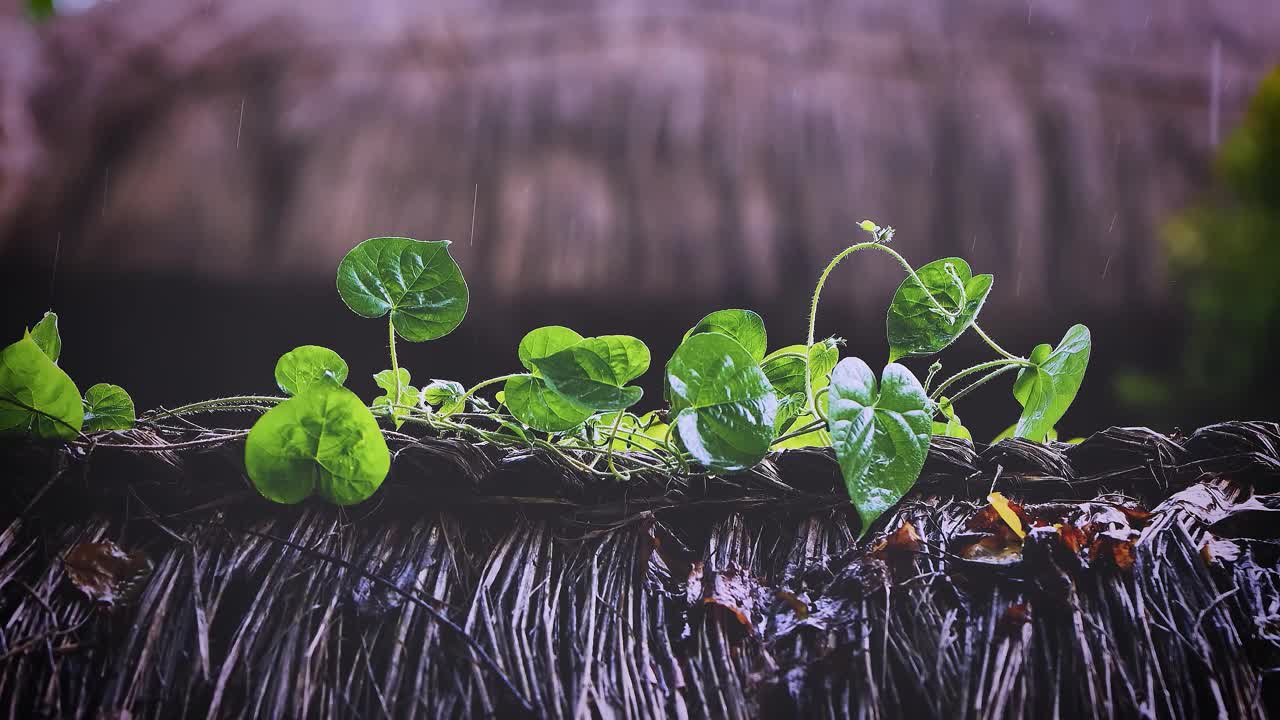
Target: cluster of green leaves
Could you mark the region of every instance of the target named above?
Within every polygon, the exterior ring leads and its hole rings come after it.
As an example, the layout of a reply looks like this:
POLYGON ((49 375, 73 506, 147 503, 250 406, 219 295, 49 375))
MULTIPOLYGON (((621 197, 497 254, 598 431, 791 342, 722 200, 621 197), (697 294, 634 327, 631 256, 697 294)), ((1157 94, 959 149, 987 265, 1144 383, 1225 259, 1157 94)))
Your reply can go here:
MULTIPOLYGON (((361 502, 374 494, 389 472, 391 460, 380 419, 399 429, 407 424, 496 444, 540 448, 585 472, 621 478, 634 471, 735 473, 751 469, 772 450, 810 446, 832 447, 864 530, 913 487, 923 468, 933 434, 970 438, 955 411, 955 401, 1002 373, 1018 370, 1012 394, 1024 409, 1010 434, 1039 441, 1049 438, 1079 389, 1091 350, 1088 329, 1075 325, 1057 346, 1039 345, 1025 358, 1006 352, 975 324, 992 287, 991 275, 975 275, 961 258, 944 258, 915 269, 888 246, 894 231, 864 222, 873 239, 842 250, 823 271, 812 299, 807 340, 770 351, 764 320, 749 309, 727 309, 710 313, 689 329, 663 369, 665 409, 638 415, 632 411, 644 394, 633 382, 651 368, 651 352, 641 340, 624 334, 586 337, 562 325, 536 328, 523 337, 515 353, 523 371, 485 380, 468 389, 454 380, 433 380, 419 389, 397 358, 396 338, 418 343, 445 336, 460 324, 469 305, 468 289, 446 241, 423 242, 401 237, 372 238, 351 249, 339 266, 336 286, 343 301, 361 317, 386 318, 390 368, 372 375, 382 393, 367 404, 346 387, 347 363, 331 349, 307 344, 281 356, 274 377, 285 397, 228 398, 166 411, 169 415, 230 407, 237 399, 272 405, 253 425, 245 443, 245 469, 262 495, 279 503, 297 503, 314 494, 341 506, 361 502), (892 299, 885 319, 890 361, 878 376, 861 358, 840 358, 841 339, 815 340, 813 331, 819 298, 829 275, 843 259, 866 248, 892 255, 908 273, 892 299), (899 359, 935 355, 971 328, 999 355, 930 387, 942 366, 935 361, 923 383, 899 359), (490 401, 479 392, 503 384, 490 401), (966 379, 968 384, 944 396, 944 392, 966 379)), ((132 404, 118 387, 94 386, 82 402, 69 378, 57 367, 56 319, 45 321, 0 356, 0 410, 0 428, 73 438, 83 425, 96 429, 132 425, 132 404)))
POLYGON ((23 338, 0 351, 0 433, 22 433, 42 438, 68 440, 90 433, 130 429, 135 423, 134 404, 128 393, 118 386, 104 383, 92 385, 82 397, 73 379, 57 365, 63 348, 56 314, 48 311, 35 326, 25 331, 23 338))

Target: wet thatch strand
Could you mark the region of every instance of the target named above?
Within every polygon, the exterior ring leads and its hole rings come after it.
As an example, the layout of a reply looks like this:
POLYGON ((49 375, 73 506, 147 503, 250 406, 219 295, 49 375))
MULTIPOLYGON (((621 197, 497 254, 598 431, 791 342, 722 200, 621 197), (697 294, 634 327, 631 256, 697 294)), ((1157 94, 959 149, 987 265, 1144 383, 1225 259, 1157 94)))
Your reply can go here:
POLYGON ((1075 446, 1006 442, 988 449, 938 438, 919 489, 861 543, 829 454, 806 451, 779 453, 751 474, 733 478, 634 476, 624 484, 580 476, 544 457, 445 440, 392 435, 395 468, 378 500, 344 512, 316 504, 287 509, 265 503, 244 483, 238 434, 156 427, 120 434, 65 462, 43 448, 5 447, 6 466, 14 469, 0 542, 0 705, 10 716, 62 716, 443 717, 520 714, 523 702, 545 717, 743 717, 784 714, 825 717, 1171 717, 1267 715, 1269 670, 1280 662, 1280 533, 1270 514, 1280 507, 1280 429, 1273 423, 1234 423, 1205 428, 1184 439, 1116 427, 1075 446), (62 559, 73 546, 108 540, 150 559, 150 574, 112 608, 96 607, 68 578, 62 559), (1018 501, 1029 532, 1024 542, 979 512, 992 485, 1018 501), (459 625, 499 670, 433 616, 438 612, 459 625))

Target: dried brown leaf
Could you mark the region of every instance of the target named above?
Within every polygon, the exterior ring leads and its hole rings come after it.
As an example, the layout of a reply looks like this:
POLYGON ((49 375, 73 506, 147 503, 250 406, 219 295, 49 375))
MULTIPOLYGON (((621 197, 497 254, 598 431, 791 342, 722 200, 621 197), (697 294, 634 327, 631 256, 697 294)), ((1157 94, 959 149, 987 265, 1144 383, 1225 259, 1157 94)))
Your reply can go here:
POLYGON ((69 581, 92 601, 109 606, 115 606, 118 602, 127 606, 152 571, 152 562, 142 552, 126 553, 112 541, 81 543, 72 547, 64 557, 64 565, 69 581))
POLYGON ((1091 563, 1101 563, 1105 565, 1110 565, 1121 570, 1128 570, 1132 568, 1136 559, 1136 552, 1134 544, 1138 534, 1131 530, 1109 530, 1096 534, 1089 548, 1089 558, 1091 563))

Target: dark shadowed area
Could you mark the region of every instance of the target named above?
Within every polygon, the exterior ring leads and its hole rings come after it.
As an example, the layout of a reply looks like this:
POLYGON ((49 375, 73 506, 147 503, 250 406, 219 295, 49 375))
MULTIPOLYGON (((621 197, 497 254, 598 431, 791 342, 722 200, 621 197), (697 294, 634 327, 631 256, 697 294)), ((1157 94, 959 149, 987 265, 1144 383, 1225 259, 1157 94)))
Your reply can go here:
MULTIPOLYGON (((1220 403, 1142 403, 1139 375, 1176 375, 1191 337, 1185 276, 1170 271, 1169 224, 1216 192, 1214 159, 1280 54, 1280 4, 1267 0, 1158 2, 762 2, 747 9, 725 3, 651 2, 386 3, 116 0, 35 22, 19 8, 0 9, 0 259, 5 337, 15 336, 51 305, 61 314, 66 366, 86 383, 108 380, 129 388, 141 409, 226 394, 271 391, 274 359, 303 342, 329 345, 348 359, 356 392, 373 393, 371 374, 386 367, 384 327, 351 315, 333 289, 336 264, 357 241, 384 234, 449 240, 471 287, 471 311, 460 329, 442 340, 399 350, 415 380, 441 376, 469 383, 517 368, 515 346, 525 332, 544 323, 637 335, 652 347, 656 365, 642 380, 649 408, 660 395, 660 366, 688 327, 714 308, 749 307, 766 317, 773 347, 803 341, 808 295, 826 260, 859 237, 855 224, 865 216, 898 228, 896 248, 916 263, 956 254, 997 278, 982 323, 1016 353, 1056 341, 1073 321, 1091 325, 1095 343, 1088 379, 1061 431, 1068 437, 1110 425, 1151 423, 1159 427, 1271 415, 1277 381, 1241 375, 1220 403)), ((819 317, 819 332, 849 338, 848 354, 884 359, 884 309, 902 274, 887 257, 860 258, 837 271, 819 317)), ((985 439, 1010 422, 1018 407, 1005 384, 994 384, 969 401, 964 420, 985 439)), ((967 335, 942 359, 950 368, 985 359, 990 351, 967 335)), ((1266 349, 1269 317, 1247 331, 1266 349)))

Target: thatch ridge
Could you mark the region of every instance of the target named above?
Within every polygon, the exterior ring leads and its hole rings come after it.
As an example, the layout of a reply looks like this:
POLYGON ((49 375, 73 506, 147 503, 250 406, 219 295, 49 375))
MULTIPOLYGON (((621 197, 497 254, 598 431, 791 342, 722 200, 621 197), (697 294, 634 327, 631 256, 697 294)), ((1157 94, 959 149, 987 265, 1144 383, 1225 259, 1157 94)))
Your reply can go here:
POLYGON ((1181 717, 1223 712, 1240 717, 1266 716, 1267 671, 1280 656, 1280 579, 1269 514, 1280 469, 1280 425, 1229 422, 1173 437, 1138 428, 1111 428, 1075 445, 1005 441, 991 447, 936 437, 919 487, 861 541, 829 451, 784 451, 747 473, 729 477, 634 474, 624 482, 585 476, 541 452, 504 450, 458 440, 387 434, 395 457, 392 475, 373 501, 344 511, 314 503, 285 508, 261 500, 242 475, 242 432, 153 425, 64 450, 20 444, 1 449, 13 471, 0 534, 0 702, 12 715, 437 716, 521 713, 525 704, 540 716, 915 716, 1018 717, 1030 714, 1181 717), (124 580, 113 609, 95 607, 67 576, 67 552, 100 539, 146 555, 152 567, 124 580), (1030 534, 1015 543, 1005 527, 982 526, 984 498, 993 487, 1021 503, 1030 534), (443 613, 474 642, 440 623, 443 613))

